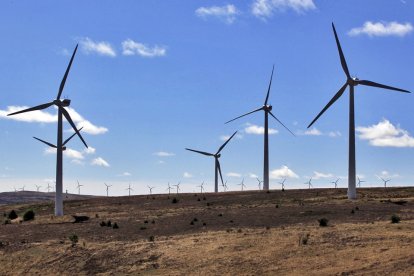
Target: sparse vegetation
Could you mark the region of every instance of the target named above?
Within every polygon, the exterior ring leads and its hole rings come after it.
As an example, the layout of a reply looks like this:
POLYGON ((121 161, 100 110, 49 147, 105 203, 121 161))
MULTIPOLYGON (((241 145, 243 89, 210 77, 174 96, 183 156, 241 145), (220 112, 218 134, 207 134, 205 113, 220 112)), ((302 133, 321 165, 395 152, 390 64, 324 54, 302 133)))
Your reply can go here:
POLYGON ((397 214, 396 216, 395 214, 391 216, 391 223, 396 224, 394 223, 398 223, 402 220, 401 219, 397 214))
POLYGON ((299 238, 299 246, 303 245, 307 245, 308 243, 308 242, 310 235, 309 233, 305 234, 301 234, 299 238))
POLYGON ((150 243, 151 242, 154 242, 155 240, 155 238, 152 234, 149 238, 150 243))
POLYGON ((25 221, 29 221, 34 219, 35 218, 35 214, 33 210, 31 209, 27 211, 26 211, 23 216, 23 220, 25 221))
POLYGON ((108 220, 106 224, 107 227, 112 227, 112 225, 111 220, 108 220))
POLYGON ((17 218, 18 217, 17 213, 13 210, 8 214, 8 219, 13 220, 17 218))
POLYGON ((178 203, 179 200, 178 199, 174 197, 172 201, 173 205, 174 204, 178 203))
POLYGON ((100 224, 101 227, 107 226, 105 221, 101 221, 100 224))
POLYGON ((140 230, 146 230, 148 228, 144 226, 142 226, 141 225, 140 230))
POLYGON ((113 229, 119 229, 119 227, 117 223, 115 222, 113 225, 113 229))
POLYGON ((4 221, 4 225, 11 224, 11 220, 9 219, 5 219, 4 221))
POLYGON ((73 247, 78 243, 78 239, 79 240, 77 235, 75 234, 73 234, 68 237, 71 242, 72 247, 73 247))
POLYGON ((329 220, 325 218, 322 218, 318 220, 319 224, 320 227, 324 227, 328 226, 328 224, 329 220))

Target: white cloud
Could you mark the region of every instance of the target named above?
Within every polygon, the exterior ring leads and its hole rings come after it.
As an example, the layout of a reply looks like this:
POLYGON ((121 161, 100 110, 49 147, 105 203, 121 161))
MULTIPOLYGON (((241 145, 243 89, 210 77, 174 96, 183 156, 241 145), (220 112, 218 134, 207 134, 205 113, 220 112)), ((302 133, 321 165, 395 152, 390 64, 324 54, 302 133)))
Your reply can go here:
POLYGON ((87 154, 94 154, 96 151, 96 149, 90 146, 88 148, 84 149, 84 152, 87 154))
MULTIPOLYGON (((8 119, 32 123, 56 123, 58 119, 57 113, 53 114, 47 112, 43 110, 37 111, 28 112, 11 116, 7 116, 7 114, 19 111, 25 109, 30 108, 27 106, 8 106, 6 110, 0 110, 0 119, 8 119)), ((78 128, 83 127, 82 133, 83 132, 94 135, 102 134, 107 132, 109 130, 106 128, 93 125, 90 121, 86 120, 76 111, 72 108, 66 108, 72 119, 78 128)))
POLYGON ((96 42, 87 37, 83 38, 81 38, 79 42, 82 49, 86 54, 95 53, 99 55, 106 56, 114 57, 116 56, 116 52, 115 51, 112 47, 110 43, 103 41, 100 42, 96 42))
POLYGON ((167 163, 165 161, 161 160, 157 161, 158 162, 156 163, 161 165, 167 163))
POLYGON ((131 176, 131 173, 127 172, 124 172, 119 175, 120 176, 125 176, 123 177, 131 176))
POLYGON ((241 176, 241 174, 233 172, 230 172, 226 174, 226 176, 231 177, 240 178, 241 176))
POLYGON ((91 163, 93 165, 106 167, 110 167, 109 163, 102 158, 100 157, 93 159, 91 163))
POLYGON ((294 172, 286 166, 282 166, 278 169, 277 169, 270 171, 270 178, 273 179, 293 178, 299 178, 299 176, 294 172))
MULTIPOLYGON (((248 134, 253 134, 260 135, 264 134, 264 127, 255 125, 249 125, 243 130, 248 134)), ((277 134, 278 132, 278 130, 270 128, 268 130, 269 135, 270 134, 277 134)))
POLYGON ((175 156, 175 154, 171 152, 160 151, 158 152, 153 153, 153 155, 160 157, 168 157, 175 156))
MULTIPOLYGON (((63 155, 71 159, 76 159, 80 160, 84 159, 84 156, 82 152, 78 151, 68 148, 64 151, 63 150, 63 155)), ((56 154, 56 149, 54 148, 48 147, 50 148, 46 148, 44 152, 46 154, 56 154)))
POLYGON ((328 178, 332 178, 334 175, 330 173, 323 173, 315 171, 314 170, 314 175, 311 177, 314 179, 328 178))
POLYGON ((348 33, 351 36, 356 36, 364 34, 371 37, 376 36, 397 36, 402 37, 408 34, 413 31, 413 26, 409 23, 399 23, 394 21, 392 22, 376 22, 367 21, 362 25, 364 26, 351 29, 348 33))
POLYGON ((252 178, 257 179, 255 178, 259 178, 257 177, 259 176, 253 173, 249 173, 249 177, 252 178))
POLYGON ((166 47, 164 46, 160 46, 156 45, 152 47, 150 47, 142 43, 136 42, 130 39, 128 39, 122 42, 123 53, 122 51, 123 55, 129 56, 134 55, 138 55, 144 57, 156 57, 165 56, 166 54, 166 47))
POLYGON ((389 178, 393 177, 391 178, 397 178, 401 176, 397 173, 392 174, 389 172, 385 170, 384 170, 382 171, 381 171, 380 175, 375 175, 379 178, 389 178))
POLYGON ((365 127, 360 126, 355 129, 359 133, 358 137, 363 140, 368 140, 370 145, 380 147, 414 147, 414 139, 406 130, 402 129, 398 126, 396 127, 386 119, 384 119, 376 125, 365 127))
POLYGON ((236 15, 240 13, 239 12, 235 6, 231 4, 227 4, 229 5, 221 6, 201 7, 199 8, 195 11, 196 15, 204 19, 208 18, 209 17, 215 17, 229 24, 231 24, 235 21, 236 17, 236 15))
POLYGON ((187 172, 184 172, 183 175, 184 178, 192 178, 193 176, 193 175, 187 172))
POLYGON ((71 163, 78 165, 82 165, 82 167, 85 163, 82 161, 78 159, 74 159, 70 161, 72 162, 71 163))
POLYGON ((252 14, 255 16, 263 19, 272 17, 273 13, 276 11, 285 11, 291 9, 298 13, 304 13, 305 11, 312 10, 316 9, 316 5, 314 4, 313 0, 254 0, 251 9, 252 14))
POLYGON ((337 131, 330 131, 328 134, 329 137, 334 137, 332 138, 337 137, 338 137, 342 136, 341 132, 337 131))
POLYGON ((316 128, 314 127, 310 129, 305 131, 304 134, 305 135, 315 136, 319 136, 322 135, 321 131, 320 131, 316 128))

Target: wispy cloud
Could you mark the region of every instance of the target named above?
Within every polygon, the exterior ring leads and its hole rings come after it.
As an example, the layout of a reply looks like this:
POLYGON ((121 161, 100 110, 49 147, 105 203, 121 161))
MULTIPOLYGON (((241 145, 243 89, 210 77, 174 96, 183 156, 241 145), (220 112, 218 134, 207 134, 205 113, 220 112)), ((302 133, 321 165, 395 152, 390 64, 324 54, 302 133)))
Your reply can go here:
POLYGON ((91 53, 100 55, 105 56, 113 57, 117 56, 115 51, 109 42, 102 41, 96 42, 91 39, 88 37, 83 37, 85 38, 80 38, 79 43, 83 52, 87 54, 91 54, 91 53))
POLYGON ((224 6, 199 7, 195 12, 196 15, 201 18, 206 19, 212 17, 217 18, 229 24, 232 24, 236 19, 236 17, 239 13, 238 9, 233 5, 232 4, 228 4, 224 6))
POLYGON ((230 172, 226 174, 226 176, 231 177, 240 178, 241 176, 241 174, 234 172, 230 172))
POLYGON ((248 174, 250 178, 254 178, 254 179, 258 178, 258 175, 257 175, 253 173, 250 173, 248 174))
POLYGON ((131 173, 127 172, 124 172, 118 175, 119 176, 126 177, 131 176, 131 173))
POLYGON ((332 178, 334 175, 330 173, 324 173, 316 171, 314 171, 314 173, 312 177, 314 179, 330 178, 332 178))
POLYGON ((122 42, 122 47, 123 51, 122 54, 128 56, 136 55, 144 57, 158 57, 165 56, 166 54, 166 47, 164 46, 160 46, 156 45, 152 47, 149 46, 145 44, 138 42, 136 42, 130 39, 126 40, 122 42))
POLYGON ((396 178, 400 177, 400 174, 396 173, 393 173, 393 174, 386 170, 384 170, 379 173, 381 174, 375 175, 379 178, 392 178, 390 177, 396 178))
MULTIPOLYGON (((220 140, 225 141, 226 141, 232 136, 230 135, 222 135, 221 137, 220 135, 220 140)), ((233 139, 235 138, 236 139, 242 139, 243 137, 244 136, 240 134, 236 134, 233 139)))
POLYGON ((183 175, 184 178, 191 178, 194 176, 188 172, 184 172, 183 175))
POLYGON ((411 23, 399 23, 394 21, 392 22, 376 22, 367 21, 362 25, 364 26, 351 29, 348 33, 348 35, 353 36, 363 35, 367 35, 371 37, 376 36, 397 36, 402 37, 412 32, 413 31, 413 27, 411 23))
POLYGON ((175 154, 171 152, 160 151, 158 152, 153 153, 153 155, 160 157, 168 157, 175 156, 175 154))
POLYGON ((311 127, 313 128, 303 131, 298 131, 297 133, 298 135, 313 136, 328 136, 332 138, 334 138, 342 136, 341 132, 337 131, 335 131, 323 132, 316 128, 317 127, 311 127))
POLYGON ((110 167, 109 163, 102 158, 100 157, 93 159, 91 163, 91 165, 106 167, 110 167))
POLYGON ((254 0, 251 6, 251 11, 254 16, 264 19, 269 18, 273 16, 274 12, 277 12, 289 10, 293 10, 298 13, 303 13, 307 11, 316 9, 316 5, 314 4, 313 0, 254 0))
POLYGON ((321 131, 320 131, 316 128, 314 127, 310 129, 305 131, 304 134, 305 135, 315 136, 319 136, 322 135, 321 131))
POLYGON ((414 138, 410 136, 409 132, 403 129, 398 126, 395 126, 387 120, 383 119, 382 121, 375 125, 364 127, 360 126, 355 129, 358 133, 358 137, 363 140, 368 140, 370 145, 380 147, 414 147, 414 138))
MULTIPOLYGON (((57 112, 53 114, 43 110, 37 111, 28 112, 11 116, 7 116, 7 114, 29 108, 28 106, 8 106, 6 110, 0 110, 0 119, 7 119, 25 122, 32 123, 56 123, 58 119, 57 112)), ((89 134, 96 135, 105 133, 109 130, 104 127, 97 126, 93 124, 89 121, 85 119, 76 111, 72 108, 67 108, 68 111, 73 121, 74 121, 78 128, 83 127, 82 131, 89 134)))
MULTIPOLYGON (((255 125, 250 125, 250 124, 244 129, 245 133, 250 134, 260 135, 264 134, 264 127, 255 125)), ((270 128, 268 130, 269 135, 270 134, 277 134, 278 132, 278 130, 270 128)))
POLYGON ((273 179, 293 178, 299 178, 299 176, 289 168, 285 165, 283 166, 282 166, 278 169, 277 169, 270 171, 270 178, 273 179))
MULTIPOLYGON (((96 151, 96 149, 92 147, 88 147, 90 148, 87 148, 82 151, 78 151, 70 148, 65 148, 67 149, 63 151, 64 156, 70 159, 81 160, 82 160, 85 158, 85 154, 94 154, 96 151)), ((47 147, 44 151, 45 154, 56 154, 56 148, 47 147)))

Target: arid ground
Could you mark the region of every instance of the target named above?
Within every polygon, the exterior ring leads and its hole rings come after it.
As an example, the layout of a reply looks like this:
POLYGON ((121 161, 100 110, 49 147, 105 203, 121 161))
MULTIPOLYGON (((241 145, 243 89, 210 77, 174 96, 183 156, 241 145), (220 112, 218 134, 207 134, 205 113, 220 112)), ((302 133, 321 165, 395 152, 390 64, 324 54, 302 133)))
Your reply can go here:
POLYGON ((184 194, 78 199, 67 200, 64 205, 66 216, 53 217, 53 201, 30 202, 0 205, 0 214, 7 214, 14 209, 20 217, 0 226, 0 274, 41 275, 116 275, 128 274, 155 275, 414 275, 414 188, 358 189, 359 200, 347 201, 345 189, 321 189, 260 192, 230 192, 215 194, 184 194), (31 221, 22 221, 23 213, 29 209, 34 209, 35 219, 31 221), (73 223, 73 215, 90 216, 89 220, 82 223, 73 223), (324 218, 328 220, 327 227, 320 227, 318 220, 324 218), (400 223, 391 223, 392 214, 401 218, 400 223), (106 224, 110 219, 112 227, 101 226, 102 222, 106 224), (73 241, 74 235, 78 237, 78 242, 73 241), (113 228, 115 222, 120 228, 113 228))

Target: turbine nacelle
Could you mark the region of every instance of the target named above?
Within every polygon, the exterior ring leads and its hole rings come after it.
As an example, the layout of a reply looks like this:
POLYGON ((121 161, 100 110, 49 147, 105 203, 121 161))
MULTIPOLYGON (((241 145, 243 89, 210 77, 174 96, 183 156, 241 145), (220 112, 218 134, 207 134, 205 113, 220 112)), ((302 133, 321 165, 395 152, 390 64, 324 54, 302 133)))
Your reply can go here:
POLYGON ((348 78, 347 80, 347 84, 351 86, 357 86, 359 83, 359 79, 356 77, 351 77, 353 78, 348 78))
POLYGON ((71 101, 70 99, 65 99, 63 100, 57 99, 53 101, 53 104, 57 106, 64 107, 68 107, 70 105, 71 101))
POLYGON ((263 110, 268 112, 272 111, 272 105, 263 105, 263 110))
POLYGON ((217 159, 221 157, 221 154, 220 153, 215 155, 214 154, 215 158, 217 158, 217 159))

